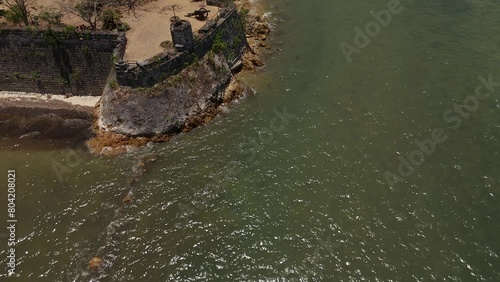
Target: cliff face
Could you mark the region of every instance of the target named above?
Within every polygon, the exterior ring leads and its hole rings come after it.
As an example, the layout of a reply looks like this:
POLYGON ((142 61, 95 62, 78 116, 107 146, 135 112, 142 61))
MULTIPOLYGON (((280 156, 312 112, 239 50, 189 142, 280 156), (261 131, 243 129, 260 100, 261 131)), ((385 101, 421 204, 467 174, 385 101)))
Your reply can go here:
POLYGON ((101 99, 99 119, 98 123, 101 130, 114 132, 131 136, 149 136, 180 131, 184 129, 191 117, 204 112, 212 106, 216 106, 222 102, 225 89, 231 80, 232 74, 226 58, 222 55, 218 55, 210 52, 201 60, 186 68, 178 75, 172 76, 150 88, 135 88, 118 86, 112 82, 107 86, 101 99))

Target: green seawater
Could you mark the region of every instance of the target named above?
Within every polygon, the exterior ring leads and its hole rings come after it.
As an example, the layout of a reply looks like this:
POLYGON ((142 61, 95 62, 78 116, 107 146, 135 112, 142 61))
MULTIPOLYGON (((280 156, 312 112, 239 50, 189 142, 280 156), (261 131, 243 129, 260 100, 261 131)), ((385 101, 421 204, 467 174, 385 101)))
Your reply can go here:
MULTIPOLYGON (((403 9, 348 63, 339 46, 343 42, 354 46, 355 27, 363 28, 374 18, 369 12, 387 9, 388 0, 277 0, 269 3, 270 20, 275 24, 272 41, 273 53, 265 68, 243 78, 258 93, 229 106, 213 123, 177 137, 171 142, 145 148, 141 151, 114 158, 102 158, 71 150, 6 147, 1 150, 0 183, 7 183, 6 169, 17 169, 17 277, 11 281, 380 281, 500 281, 500 86, 482 101, 471 98, 480 82, 478 76, 500 82, 500 2, 491 0, 402 0, 403 9), (122 205, 139 158, 145 153, 158 155, 157 161, 145 165, 146 171, 134 187, 134 199, 129 205, 122 205), (419 153, 415 140, 427 140, 440 128, 440 142, 427 154, 419 153), (88 262, 94 256, 101 257, 104 262, 99 271, 89 271, 88 262), (403 168, 404 178, 397 167, 413 153, 415 166, 403 168), (455 104, 462 105, 466 99, 469 110, 456 114, 455 104), (387 172, 396 177, 391 188, 386 178, 387 172)), ((6 282, 7 241, 0 238, 0 279, 6 282)), ((2 187, 0 221, 3 227, 7 219, 6 190, 2 187)))

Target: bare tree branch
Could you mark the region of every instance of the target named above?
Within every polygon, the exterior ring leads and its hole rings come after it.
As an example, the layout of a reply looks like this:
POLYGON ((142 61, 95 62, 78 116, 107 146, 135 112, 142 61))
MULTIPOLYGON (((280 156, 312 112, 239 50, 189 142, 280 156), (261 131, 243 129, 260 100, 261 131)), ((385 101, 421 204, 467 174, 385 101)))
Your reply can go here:
POLYGON ((28 9, 28 8, 30 4, 31 0, 4 0, 4 4, 8 7, 11 13, 15 13, 27 27, 30 23, 30 13, 28 9))
POLYGON ((63 11, 70 13, 79 17, 85 22, 90 25, 91 29, 95 30, 99 21, 101 17, 102 12, 104 11, 105 7, 112 3, 108 0, 80 0, 75 4, 69 0, 61 0, 59 3, 63 11))

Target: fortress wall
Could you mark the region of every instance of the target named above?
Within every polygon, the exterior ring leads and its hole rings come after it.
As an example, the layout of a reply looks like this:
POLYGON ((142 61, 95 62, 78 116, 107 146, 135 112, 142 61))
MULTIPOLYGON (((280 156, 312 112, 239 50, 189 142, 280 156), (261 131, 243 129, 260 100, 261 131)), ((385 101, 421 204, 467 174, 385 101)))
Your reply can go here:
POLYGON ((187 51, 174 53, 166 51, 148 60, 142 62, 132 63, 123 62, 120 67, 117 63, 116 74, 116 78, 119 85, 134 87, 150 87, 172 75, 178 74, 183 69, 205 55, 212 50, 223 53, 228 60, 231 67, 239 60, 242 53, 247 44, 243 21, 235 7, 230 7, 227 11, 224 16, 220 16, 213 20, 215 24, 207 33, 195 38, 195 48, 194 52, 187 51))
POLYGON ((69 94, 81 96, 100 96, 106 84, 115 60, 122 58, 126 42, 125 35, 117 33, 100 31, 88 32, 68 28, 61 30, 39 30, 17 29, 0 29, 0 91, 11 91, 62 94, 69 94))

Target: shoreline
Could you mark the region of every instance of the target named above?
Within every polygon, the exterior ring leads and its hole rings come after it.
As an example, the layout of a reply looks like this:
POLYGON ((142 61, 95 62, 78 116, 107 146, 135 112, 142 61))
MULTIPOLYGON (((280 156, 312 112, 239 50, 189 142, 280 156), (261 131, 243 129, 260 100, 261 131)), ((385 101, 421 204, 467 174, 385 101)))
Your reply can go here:
POLYGON ((264 18, 265 8, 261 1, 237 0, 234 3, 241 15, 245 16, 243 28, 248 45, 239 58, 239 67, 233 71, 229 81, 222 87, 217 96, 216 102, 211 102, 200 112, 190 113, 181 129, 158 134, 151 136, 138 136, 116 133, 110 130, 103 130, 99 123, 101 105, 106 88, 101 96, 81 96, 61 95, 6 91, 0 91, 0 101, 5 101, 0 123, 0 127, 4 133, 0 142, 0 148, 11 147, 4 145, 22 143, 23 147, 35 147, 38 142, 47 141, 55 144, 83 142, 91 153, 99 155, 112 156, 135 150, 151 142, 156 143, 167 142, 177 135, 182 132, 188 132, 195 128, 209 123, 222 111, 221 107, 226 106, 234 100, 255 94, 250 87, 241 82, 241 77, 248 73, 255 71, 265 66, 263 58, 268 56, 267 51, 271 49, 268 43, 269 36, 271 32, 271 26, 264 18), (22 114, 22 119, 13 118, 22 111, 27 113, 22 114), (77 118, 80 122, 74 123, 76 113, 80 114, 77 118), (66 127, 65 119, 69 119, 69 127, 66 127), (84 117, 80 117, 82 112, 86 113, 84 117), (80 133, 74 130, 79 127, 80 133), (32 124, 38 125, 33 128, 32 124))
POLYGON ((0 148, 4 149, 17 147, 21 144, 29 148, 33 148, 37 144, 42 144, 43 148, 50 144, 72 144, 86 139, 93 134, 90 129, 93 118, 93 112, 94 104, 98 101, 99 97, 87 96, 75 97, 67 97, 63 95, 45 95, 33 93, 15 92, 0 91, 0 141, 0 148))

